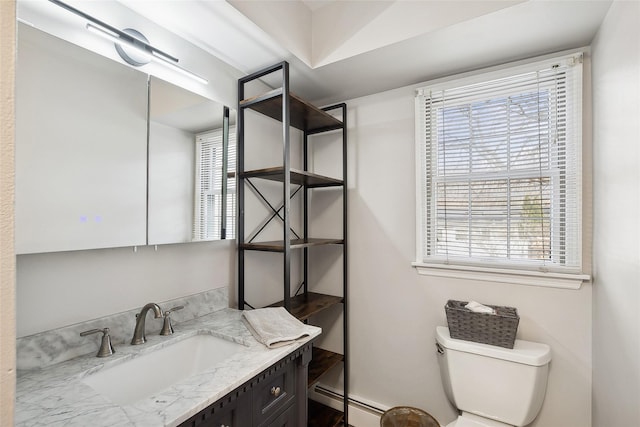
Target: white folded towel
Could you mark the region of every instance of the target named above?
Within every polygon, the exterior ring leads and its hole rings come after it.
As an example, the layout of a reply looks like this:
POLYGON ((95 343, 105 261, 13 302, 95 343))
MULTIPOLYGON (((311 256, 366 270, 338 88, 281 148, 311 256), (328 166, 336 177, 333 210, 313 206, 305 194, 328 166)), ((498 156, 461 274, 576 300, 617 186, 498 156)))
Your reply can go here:
POLYGON ((311 331, 318 328, 302 323, 288 312, 284 307, 272 307, 243 311, 243 316, 246 320, 245 324, 255 338, 269 348, 284 346, 311 335, 311 331))
POLYGON ((471 301, 464 307, 474 312, 482 313, 495 314, 496 314, 495 310, 492 308, 488 306, 479 303, 475 301, 471 301))

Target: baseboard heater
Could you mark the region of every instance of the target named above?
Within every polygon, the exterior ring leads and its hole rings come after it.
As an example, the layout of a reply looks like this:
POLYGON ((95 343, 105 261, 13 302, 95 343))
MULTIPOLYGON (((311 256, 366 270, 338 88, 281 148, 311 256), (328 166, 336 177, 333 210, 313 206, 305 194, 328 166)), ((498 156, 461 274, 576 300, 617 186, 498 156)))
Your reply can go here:
MULTIPOLYGON (((366 400, 359 397, 350 395, 348 400, 349 404, 378 415, 382 415, 386 410, 379 407, 376 403, 372 402, 367 402, 366 400)), ((315 386, 314 391, 319 394, 334 399, 339 400, 343 400, 344 396, 343 392, 337 390, 323 385, 319 384, 315 386)))

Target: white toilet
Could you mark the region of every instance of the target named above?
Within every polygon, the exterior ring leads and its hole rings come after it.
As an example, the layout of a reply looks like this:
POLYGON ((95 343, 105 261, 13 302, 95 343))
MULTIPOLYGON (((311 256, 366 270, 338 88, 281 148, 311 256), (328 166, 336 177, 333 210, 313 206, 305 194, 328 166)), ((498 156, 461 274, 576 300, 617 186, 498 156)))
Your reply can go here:
POLYGON ((540 411, 545 395, 551 351, 549 345, 520 340, 516 340, 514 348, 510 349, 451 338, 448 327, 438 326, 436 330, 436 344, 438 352, 438 359, 443 385, 448 398, 461 412, 458 418, 446 427, 500 427, 525 426, 532 422, 540 411))

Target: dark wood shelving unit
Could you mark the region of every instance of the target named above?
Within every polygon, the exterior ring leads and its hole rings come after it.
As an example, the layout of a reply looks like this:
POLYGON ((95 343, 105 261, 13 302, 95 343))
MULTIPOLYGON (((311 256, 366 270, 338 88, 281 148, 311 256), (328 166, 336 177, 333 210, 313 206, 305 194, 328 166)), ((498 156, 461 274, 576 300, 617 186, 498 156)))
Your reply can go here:
MULTIPOLYGON (((306 321, 312 316, 334 305, 343 303, 343 297, 342 297, 310 292, 305 293, 290 298, 291 303, 289 311, 292 315, 302 321, 306 321)), ((273 307, 284 306, 284 301, 280 301, 269 306, 273 307)))
POLYGON ((343 355, 316 347, 314 347, 312 351, 313 354, 312 361, 309 366, 308 379, 308 386, 310 387, 318 381, 322 375, 341 363, 344 359, 343 355))
MULTIPOLYGON (((303 186, 309 188, 334 187, 343 185, 343 181, 303 171, 299 171, 294 169, 290 169, 290 183, 303 186)), ((242 178, 256 178, 254 177, 280 182, 284 182, 284 169, 281 167, 275 167, 269 168, 242 172, 242 178)))
MULTIPOLYGON (((323 132, 333 130, 342 129, 342 122, 324 111, 312 105, 293 94, 289 92, 290 102, 290 115, 291 121, 290 125, 298 129, 312 133, 323 132)), ((279 88, 258 96, 239 101, 240 108, 248 108, 261 113, 278 121, 282 121, 283 103, 283 90, 279 88)))
MULTIPOLYGON (((343 239, 330 239, 309 238, 305 239, 296 239, 290 240, 290 249, 301 249, 307 247, 336 244, 343 244, 343 239)), ((274 252, 284 252, 285 248, 284 241, 263 241, 265 242, 245 243, 240 244, 241 248, 247 250, 265 251, 274 252)))
POLYGON ((283 306, 298 319, 307 323, 313 315, 340 304, 343 314, 343 355, 315 347, 309 367, 308 386, 312 388, 327 371, 343 364, 344 383, 343 413, 311 400, 309 402, 308 425, 321 427, 348 425, 348 388, 347 265, 347 159, 346 104, 339 104, 320 109, 289 92, 289 66, 286 61, 273 66, 239 79, 237 129, 238 146, 237 177, 238 214, 237 223, 238 249, 238 304, 241 311, 245 306, 245 251, 261 251, 281 253, 283 257, 283 299, 269 306, 283 306), (252 110, 282 123, 283 161, 282 166, 250 170, 244 170, 245 110, 252 110), (343 199, 342 238, 313 238, 308 235, 309 205, 309 192, 319 188, 335 188, 341 190, 343 199), (321 294, 309 291, 308 268, 310 261, 309 248, 327 245, 342 247, 343 269, 342 296, 321 294), (245 185, 250 186, 268 206, 272 206, 253 182, 263 180, 281 183, 283 201, 280 209, 273 208, 273 214, 257 232, 247 242, 244 227, 245 185), (341 131, 342 151, 342 180, 313 173, 308 168, 309 152, 308 148, 310 136, 333 131, 341 131), (291 230, 289 215, 291 205, 292 185, 304 190, 303 197, 304 234, 300 237, 291 230), (282 86, 262 94, 245 99, 245 84, 277 72, 282 73, 282 86), (303 131, 303 170, 291 168, 290 159, 290 126, 303 131), (297 295, 291 295, 291 250, 303 250, 303 278, 297 295), (266 224, 278 219, 282 221, 283 239, 275 241, 255 241, 266 224), (341 116, 330 114, 338 110, 341 116))

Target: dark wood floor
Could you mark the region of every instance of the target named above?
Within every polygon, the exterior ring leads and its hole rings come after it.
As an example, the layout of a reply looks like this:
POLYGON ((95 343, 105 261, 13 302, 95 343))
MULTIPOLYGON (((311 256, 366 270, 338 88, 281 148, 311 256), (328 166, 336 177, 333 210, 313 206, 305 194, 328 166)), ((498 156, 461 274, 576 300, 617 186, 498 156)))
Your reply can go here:
POLYGON ((343 413, 332 408, 312 400, 308 400, 308 413, 309 411, 308 420, 308 427, 337 427, 343 425, 343 413))

